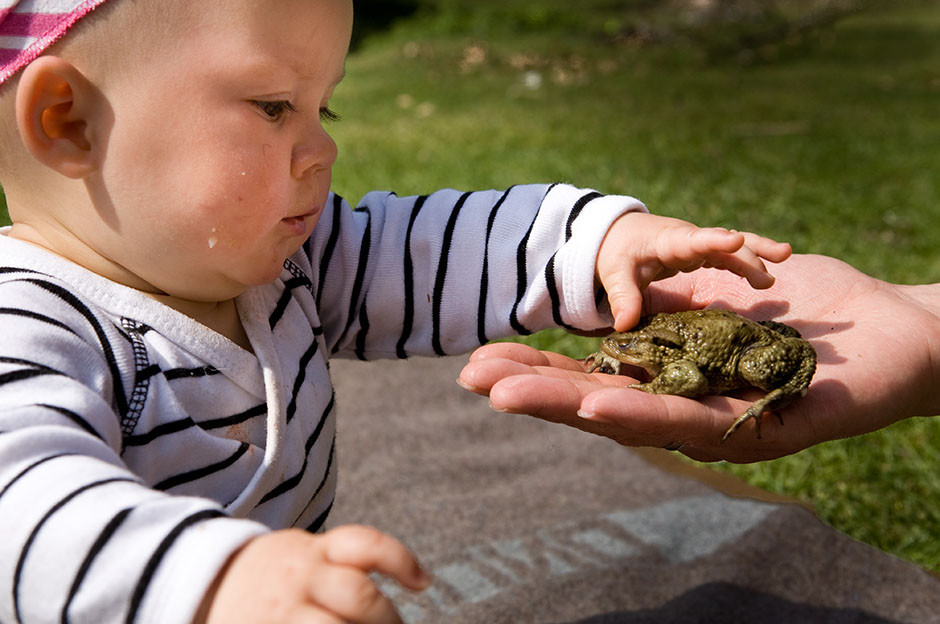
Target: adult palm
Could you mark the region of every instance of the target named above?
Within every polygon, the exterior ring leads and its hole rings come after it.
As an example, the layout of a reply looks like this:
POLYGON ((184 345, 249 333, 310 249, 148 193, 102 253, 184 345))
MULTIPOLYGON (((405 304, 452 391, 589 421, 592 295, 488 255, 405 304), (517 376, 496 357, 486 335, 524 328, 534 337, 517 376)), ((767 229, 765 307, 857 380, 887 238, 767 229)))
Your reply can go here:
POLYGON ((772 268, 777 281, 769 290, 753 290, 745 281, 725 271, 704 269, 652 284, 643 297, 646 313, 713 307, 726 307, 754 320, 775 319, 794 326, 818 351, 818 367, 807 396, 778 411, 776 418, 765 415, 759 440, 751 420, 724 443, 720 439, 731 424, 761 392, 752 389, 733 396, 710 396, 698 399, 648 394, 626 387, 637 381, 633 377, 585 373, 583 363, 561 355, 511 343, 490 344, 475 351, 460 376, 460 385, 489 397, 494 410, 528 414, 612 438, 626 446, 680 447, 684 454, 701 461, 753 462, 791 454, 820 442, 862 434, 913 416, 933 416, 940 411, 940 285, 902 286, 877 280, 838 260, 824 256, 796 255, 772 268))

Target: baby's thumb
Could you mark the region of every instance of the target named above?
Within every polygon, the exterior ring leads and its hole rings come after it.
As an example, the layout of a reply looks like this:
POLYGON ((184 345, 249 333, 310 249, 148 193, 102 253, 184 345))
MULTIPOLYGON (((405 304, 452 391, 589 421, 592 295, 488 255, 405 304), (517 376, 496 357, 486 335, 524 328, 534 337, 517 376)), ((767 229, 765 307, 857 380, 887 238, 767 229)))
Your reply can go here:
POLYGON ((614 321, 614 329, 619 332, 627 331, 637 324, 642 312, 642 296, 639 289, 632 279, 623 279, 622 274, 620 279, 607 280, 611 283, 604 283, 608 301, 614 321))

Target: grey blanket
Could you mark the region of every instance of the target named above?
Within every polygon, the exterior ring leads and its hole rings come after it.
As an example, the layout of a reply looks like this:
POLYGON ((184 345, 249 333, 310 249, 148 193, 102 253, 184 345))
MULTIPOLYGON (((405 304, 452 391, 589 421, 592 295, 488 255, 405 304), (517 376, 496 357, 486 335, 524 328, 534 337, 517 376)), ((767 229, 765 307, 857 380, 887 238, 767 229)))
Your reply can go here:
POLYGON ((820 522, 808 508, 754 489, 733 478, 690 466, 665 452, 628 450, 608 440, 524 416, 496 414, 484 399, 461 390, 454 382, 465 358, 445 358, 369 364, 333 360, 332 368, 339 404, 339 493, 329 525, 352 522, 369 524, 393 534, 411 547, 436 579, 430 591, 415 595, 384 581, 381 585, 409 623, 505 623, 547 622, 618 623, 827 622, 831 623, 940 622, 940 579, 915 566, 846 537, 820 522))

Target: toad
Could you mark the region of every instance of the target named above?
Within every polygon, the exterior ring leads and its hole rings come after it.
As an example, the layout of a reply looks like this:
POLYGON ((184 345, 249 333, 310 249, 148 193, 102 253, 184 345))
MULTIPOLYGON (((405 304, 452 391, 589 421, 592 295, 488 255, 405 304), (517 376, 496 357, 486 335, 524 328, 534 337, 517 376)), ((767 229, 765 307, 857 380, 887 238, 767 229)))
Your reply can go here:
POLYGON ((619 373, 622 362, 643 368, 653 377, 649 382, 629 386, 652 394, 669 394, 690 397, 748 387, 756 387, 768 392, 730 426, 721 441, 727 440, 746 420, 754 419, 758 439, 762 413, 780 408, 805 395, 816 368, 816 351, 793 327, 774 321, 754 322, 722 308, 646 315, 632 331, 611 334, 601 340, 600 351, 587 357, 588 372, 619 373))

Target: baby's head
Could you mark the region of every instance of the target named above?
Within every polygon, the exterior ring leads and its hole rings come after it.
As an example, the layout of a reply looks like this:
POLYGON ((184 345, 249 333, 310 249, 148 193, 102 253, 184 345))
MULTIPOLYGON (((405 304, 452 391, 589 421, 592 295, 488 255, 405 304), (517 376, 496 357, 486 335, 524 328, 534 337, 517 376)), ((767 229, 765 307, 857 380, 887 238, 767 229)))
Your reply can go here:
POLYGON ((0 126, 0 138, 4 149, 0 150, 0 175, 10 184, 16 184, 18 178, 13 171, 25 176, 34 165, 21 140, 16 115, 16 96, 23 68, 41 56, 56 56, 73 65, 90 81, 97 85, 106 79, 115 80, 121 71, 132 71, 139 61, 159 52, 155 47, 158 43, 172 46, 172 26, 186 24, 188 16, 169 11, 169 2, 148 2, 144 0, 86 0, 51 0, 47 8, 39 11, 31 2, 11 0, 11 8, 0 9, 0 126))
POLYGON ((351 0, 108 0, 69 29, 62 39, 0 86, 0 180, 7 191, 13 226, 10 235, 44 247, 106 277, 145 292, 198 302, 223 301, 277 277, 285 260, 310 234, 326 202, 336 149, 321 122, 333 118, 327 104, 343 73, 352 20, 351 0))

